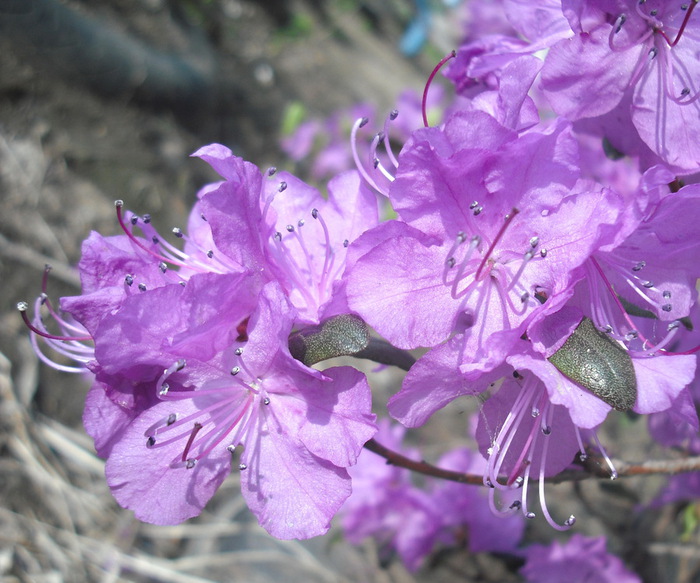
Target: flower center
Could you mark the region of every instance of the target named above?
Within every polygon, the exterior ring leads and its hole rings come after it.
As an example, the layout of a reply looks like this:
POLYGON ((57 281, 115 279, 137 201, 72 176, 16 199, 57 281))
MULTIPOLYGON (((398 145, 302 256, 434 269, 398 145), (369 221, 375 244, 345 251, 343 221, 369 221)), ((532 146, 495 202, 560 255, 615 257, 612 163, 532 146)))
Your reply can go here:
MULTIPOLYGON (((150 427, 145 432, 147 448, 156 448, 180 444, 181 452, 170 461, 171 467, 184 467, 189 470, 224 442, 228 443, 226 449, 232 453, 238 445, 242 444, 250 427, 256 423, 260 410, 260 405, 269 405, 270 401, 265 392, 260 380, 245 381, 237 377, 242 372, 251 379, 249 372, 240 358, 230 372, 230 378, 223 377, 206 382, 199 389, 171 391, 167 379, 185 368, 186 362, 181 358, 163 372, 155 386, 159 400, 180 402, 188 400, 195 405, 196 411, 182 417, 176 410, 150 427)), ((240 348, 234 353, 239 357, 243 352, 240 348)))
MULTIPOLYGON (((518 314, 523 314, 528 305, 539 305, 522 280, 523 273, 530 261, 537 255, 543 260, 547 255, 546 249, 541 248, 538 255, 535 251, 539 245, 539 238, 535 236, 530 239, 528 248, 522 255, 505 248, 498 249, 505 233, 520 211, 514 207, 504 220, 482 257, 477 256, 484 236, 476 233, 469 239, 463 231, 459 233, 449 250, 444 264, 442 278, 443 284, 450 288, 452 297, 465 303, 471 294, 484 282, 491 282, 499 286, 501 295, 513 311, 518 314)), ((474 217, 480 217, 483 207, 475 200, 470 206, 474 217)))

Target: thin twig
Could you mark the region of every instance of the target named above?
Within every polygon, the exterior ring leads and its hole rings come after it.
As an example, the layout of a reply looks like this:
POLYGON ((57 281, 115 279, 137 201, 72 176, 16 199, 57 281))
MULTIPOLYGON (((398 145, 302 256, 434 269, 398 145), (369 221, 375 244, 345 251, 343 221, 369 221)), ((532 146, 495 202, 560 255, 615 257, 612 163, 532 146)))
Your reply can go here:
MULTIPOLYGON (((482 475, 467 474, 443 469, 423 461, 412 460, 384 446, 373 439, 365 443, 365 448, 385 458, 389 464, 429 476, 456 482, 475 485, 483 485, 484 479, 482 475)), ((671 460, 652 460, 636 464, 632 464, 619 460, 613 460, 613 464, 617 471, 619 477, 659 474, 670 475, 694 471, 700 471, 700 456, 671 460)), ((594 478, 611 478, 603 459, 596 456, 589 456, 585 466, 578 470, 572 469, 549 478, 545 481, 555 483, 594 478)))

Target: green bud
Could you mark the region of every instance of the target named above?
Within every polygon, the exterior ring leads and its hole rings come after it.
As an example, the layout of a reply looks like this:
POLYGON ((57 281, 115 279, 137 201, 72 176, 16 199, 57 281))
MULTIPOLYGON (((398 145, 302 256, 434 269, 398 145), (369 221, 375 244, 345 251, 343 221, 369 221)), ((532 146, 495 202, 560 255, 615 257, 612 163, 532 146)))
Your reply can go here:
POLYGON ((585 317, 558 351, 550 356, 548 360, 564 375, 588 390, 617 410, 626 411, 635 405, 637 394, 637 382, 632 360, 627 352, 607 335, 597 329, 589 318, 585 317))
POLYGON ((352 355, 366 348, 369 342, 369 332, 363 320, 357 316, 350 314, 344 314, 330 318, 319 325, 307 328, 292 335, 289 339, 289 348, 293 357, 309 366, 333 357, 352 355))

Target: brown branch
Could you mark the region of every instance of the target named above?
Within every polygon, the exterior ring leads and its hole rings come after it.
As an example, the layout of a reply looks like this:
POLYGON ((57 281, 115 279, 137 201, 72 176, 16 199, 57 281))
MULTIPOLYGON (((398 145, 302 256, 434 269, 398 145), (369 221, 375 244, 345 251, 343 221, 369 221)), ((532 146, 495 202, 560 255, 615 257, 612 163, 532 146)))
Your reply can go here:
MULTIPOLYGON (((483 485, 483 476, 464 473, 443 469, 423 461, 412 460, 382 445, 372 438, 365 444, 365 448, 386 459, 388 464, 407 469, 428 476, 471 485, 483 485)), ((651 460, 637 464, 633 464, 620 460, 612 460, 619 477, 626 477, 643 475, 662 474, 670 475, 694 471, 700 471, 700 456, 671 460, 651 460)), ((603 458, 596 456, 590 456, 579 470, 568 470, 547 479, 548 482, 557 483, 594 478, 603 478, 610 479, 610 472, 603 458)))

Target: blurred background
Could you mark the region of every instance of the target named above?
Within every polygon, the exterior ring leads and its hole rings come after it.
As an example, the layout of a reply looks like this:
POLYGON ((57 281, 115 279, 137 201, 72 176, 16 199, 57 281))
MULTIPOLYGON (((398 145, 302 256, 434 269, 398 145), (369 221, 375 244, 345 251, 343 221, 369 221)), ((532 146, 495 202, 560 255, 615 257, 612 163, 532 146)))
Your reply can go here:
MULTIPOLYGON (((54 371, 38 362, 15 305, 38 297, 45 263, 53 265, 48 291, 52 298, 79 293, 79 280, 73 268, 80 256, 80 243, 92 229, 106 235, 118 233, 113 201, 119 197, 134 213, 150 213, 161 232, 183 225, 200 186, 217 178, 202 161, 187 157, 202 145, 217 141, 261 167, 287 168, 312 181, 311 168, 280 144, 300 123, 363 104, 374 109, 378 128, 405 88, 421 92, 433 65, 462 38, 461 10, 438 1, 428 28, 424 3, 407 0, 60 0, 0 0, 0 429, 0 579, 10 582, 154 581, 173 582, 233 581, 390 582, 433 581, 519 581, 517 558, 485 554, 470 555, 462 548, 444 548, 417 574, 409 573, 399 561, 383 560, 374 541, 355 548, 345 542, 339 529, 311 542, 275 541, 256 525, 241 498, 236 476, 231 477, 199 518, 174 528, 143 525, 115 504, 104 482, 103 467, 81 425, 81 411, 90 380, 54 371)), ((639 501, 650 497, 660 480, 648 479, 619 485, 595 483, 565 486, 549 500, 564 499, 589 515, 581 532, 609 535, 611 549, 636 565, 649 581, 694 581, 696 562, 674 552, 651 552, 643 537, 662 538, 678 519, 671 509, 630 522, 629 515, 639 501)), ((417 439, 434 456, 464 440, 464 406, 458 403, 429 424, 417 439)), ((633 460, 648 454, 639 447, 640 424, 608 429, 619 450, 628 446, 633 460)), ((377 385, 378 409, 395 388, 396 378, 386 373, 377 385)), ((534 525, 529 535, 532 540, 551 540, 547 527, 534 525)))

